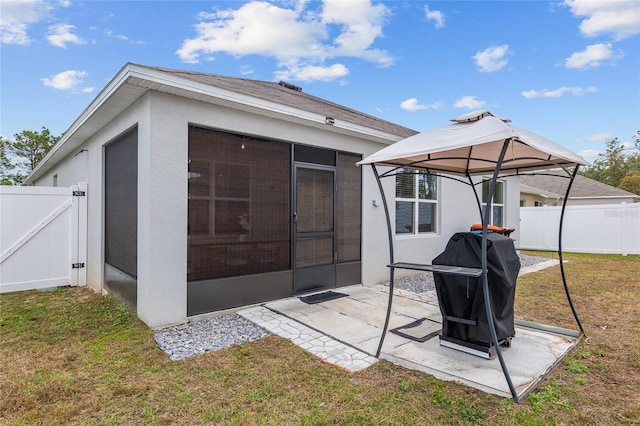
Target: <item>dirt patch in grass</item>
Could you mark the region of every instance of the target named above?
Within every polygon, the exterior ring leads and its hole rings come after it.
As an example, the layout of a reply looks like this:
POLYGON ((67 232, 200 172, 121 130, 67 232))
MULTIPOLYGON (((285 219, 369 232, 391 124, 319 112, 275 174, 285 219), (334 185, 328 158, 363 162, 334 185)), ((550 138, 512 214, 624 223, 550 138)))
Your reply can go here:
MULTIPOLYGON (((86 288, 65 288, 50 292, 24 292, 0 296, 0 424, 129 424, 176 425, 225 424, 305 425, 438 424, 636 424, 640 418, 640 307, 640 257, 566 255, 569 284, 588 337, 542 385, 521 404, 381 361, 370 369, 354 374, 327 364, 284 339, 273 337, 173 362, 154 344, 153 333, 113 297, 96 295, 86 288)), ((519 278, 515 315, 529 320, 575 328, 564 296, 557 267, 519 278)))

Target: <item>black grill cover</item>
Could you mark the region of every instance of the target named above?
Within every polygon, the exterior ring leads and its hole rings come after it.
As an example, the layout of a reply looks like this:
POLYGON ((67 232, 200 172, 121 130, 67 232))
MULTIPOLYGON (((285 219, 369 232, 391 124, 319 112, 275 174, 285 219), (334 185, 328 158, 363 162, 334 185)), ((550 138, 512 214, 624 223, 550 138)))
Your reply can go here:
MULTIPOLYGON (((443 318, 443 336, 486 346, 490 345, 492 341, 486 313, 482 288, 482 277, 468 277, 434 272, 435 284, 440 308, 443 318), (476 326, 447 320, 447 316, 476 321, 476 326)), ((512 239, 496 233, 489 233, 487 244, 488 287, 491 306, 496 322, 496 332, 499 341, 515 336, 514 323, 514 301, 516 280, 521 266, 512 239)), ((476 233, 456 233, 450 239, 444 251, 433 260, 432 264, 477 268, 481 268, 481 246, 482 236, 476 233)))

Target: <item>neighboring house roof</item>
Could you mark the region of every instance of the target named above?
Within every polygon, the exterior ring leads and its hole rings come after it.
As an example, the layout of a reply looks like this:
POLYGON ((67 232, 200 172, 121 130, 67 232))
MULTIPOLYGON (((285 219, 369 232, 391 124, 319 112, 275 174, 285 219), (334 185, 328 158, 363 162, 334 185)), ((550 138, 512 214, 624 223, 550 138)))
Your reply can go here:
POLYGON ((25 180, 25 184, 32 183, 59 161, 69 155, 106 124, 115 118, 149 90, 154 90, 295 123, 299 123, 331 132, 346 134, 386 144, 390 144, 417 133, 413 130, 297 90, 297 86, 196 72, 146 66, 128 63, 118 73, 102 90, 62 136, 60 140, 25 180))
POLYGON ((562 199, 565 196, 554 192, 549 191, 545 189, 539 188, 532 186, 523 183, 523 179, 521 177, 520 188, 520 193, 531 194, 546 198, 562 199))
MULTIPOLYGON (((520 175, 520 192, 525 193, 539 195, 546 198, 556 198, 563 199, 570 179, 558 177, 568 175, 557 173, 547 173, 549 174, 529 175, 520 175)), ((606 198, 628 198, 632 201, 639 198, 639 196, 630 192, 608 185, 581 175, 577 175, 572 186, 569 199, 606 198)))

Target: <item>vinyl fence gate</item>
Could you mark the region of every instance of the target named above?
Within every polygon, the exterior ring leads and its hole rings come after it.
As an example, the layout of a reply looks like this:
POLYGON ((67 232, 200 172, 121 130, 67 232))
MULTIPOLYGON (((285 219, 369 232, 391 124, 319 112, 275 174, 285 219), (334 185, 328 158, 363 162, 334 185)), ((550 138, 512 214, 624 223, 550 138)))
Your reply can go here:
POLYGON ((0 186, 0 293, 46 288, 69 285, 73 286, 86 285, 87 219, 87 183, 81 183, 70 187, 22 187, 0 186))

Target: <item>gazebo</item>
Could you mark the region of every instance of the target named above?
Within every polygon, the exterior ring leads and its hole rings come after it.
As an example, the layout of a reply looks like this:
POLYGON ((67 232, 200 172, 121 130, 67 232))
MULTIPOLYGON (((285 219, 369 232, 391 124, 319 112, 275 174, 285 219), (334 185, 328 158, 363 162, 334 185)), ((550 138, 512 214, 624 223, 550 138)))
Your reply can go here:
POLYGON ((560 169, 568 180, 558 231, 558 254, 564 290, 574 318, 579 329, 578 340, 584 337, 584 330, 573 304, 567 283, 562 256, 562 229, 566 203, 573 182, 580 166, 587 164, 584 159, 554 142, 524 129, 511 125, 509 120, 483 110, 472 112, 453 119, 453 124, 423 132, 399 141, 363 159, 357 165, 370 165, 376 179, 385 211, 389 246, 389 291, 386 318, 376 354, 379 358, 387 333, 393 300, 395 268, 476 277, 480 279, 491 339, 513 399, 518 403, 522 397, 516 391, 503 356, 496 332, 495 318, 490 299, 487 258, 487 246, 490 223, 490 213, 498 178, 523 174, 542 173, 551 169, 560 169), (396 176, 407 172, 431 175, 437 174, 443 178, 453 179, 468 185, 476 199, 482 226, 481 231, 481 268, 408 263, 395 260, 394 254, 394 241, 389 208, 380 179, 396 176), (475 187, 481 182, 473 177, 491 175, 485 211, 475 187))

